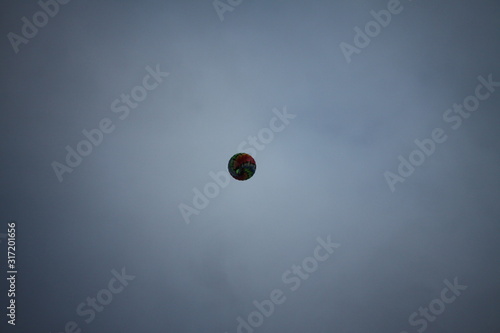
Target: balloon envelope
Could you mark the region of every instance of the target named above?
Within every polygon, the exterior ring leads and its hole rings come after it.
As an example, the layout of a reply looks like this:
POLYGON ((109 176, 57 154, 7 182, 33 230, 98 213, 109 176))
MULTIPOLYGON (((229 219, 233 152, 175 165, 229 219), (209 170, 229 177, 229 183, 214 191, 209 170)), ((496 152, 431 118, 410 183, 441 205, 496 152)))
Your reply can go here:
POLYGON ((228 170, 232 177, 236 179, 241 181, 246 180, 250 178, 254 175, 256 169, 256 165, 255 161, 251 155, 244 153, 238 153, 233 155, 229 161, 228 166, 228 170))

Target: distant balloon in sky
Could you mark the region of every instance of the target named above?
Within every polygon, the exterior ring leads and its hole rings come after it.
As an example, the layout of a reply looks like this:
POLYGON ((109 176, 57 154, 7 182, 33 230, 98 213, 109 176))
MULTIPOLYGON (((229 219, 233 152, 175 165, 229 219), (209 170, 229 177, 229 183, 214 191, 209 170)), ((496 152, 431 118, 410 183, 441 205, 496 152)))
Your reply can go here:
POLYGON ((252 177, 256 170, 256 165, 255 161, 251 155, 244 153, 238 153, 233 155, 229 161, 228 166, 228 170, 232 177, 236 179, 241 181, 246 180, 252 177))

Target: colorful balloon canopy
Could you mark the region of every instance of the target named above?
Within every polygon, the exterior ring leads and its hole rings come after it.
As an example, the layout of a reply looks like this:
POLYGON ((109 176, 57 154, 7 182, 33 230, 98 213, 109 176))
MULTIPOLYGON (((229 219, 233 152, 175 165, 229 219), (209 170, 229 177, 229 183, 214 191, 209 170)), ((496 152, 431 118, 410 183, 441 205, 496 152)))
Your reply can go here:
POLYGON ((256 165, 255 161, 251 155, 244 153, 237 153, 229 159, 228 168, 229 172, 233 178, 241 181, 246 180, 252 177, 256 170, 256 165))

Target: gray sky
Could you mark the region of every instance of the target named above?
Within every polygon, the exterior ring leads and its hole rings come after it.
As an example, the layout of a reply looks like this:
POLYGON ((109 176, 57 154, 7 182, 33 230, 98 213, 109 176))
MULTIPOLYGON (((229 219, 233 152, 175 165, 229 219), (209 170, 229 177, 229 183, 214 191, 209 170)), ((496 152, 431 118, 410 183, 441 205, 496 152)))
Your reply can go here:
MULTIPOLYGON (((42 9, 36 1, 5 3, 2 12, 1 139, 0 233, 6 234, 8 221, 16 220, 16 326, 7 324, 8 284, 1 284, 1 332, 201 332, 314 332, 318 333, 407 332, 498 332, 499 328, 499 166, 500 54, 500 4, 496 1, 357 1, 220 1, 217 10, 211 1, 74 1, 56 6, 49 0, 51 15, 38 14, 42 9), (251 180, 227 182, 227 162, 234 153, 253 148, 258 170, 251 180), (368 25, 372 37, 355 36, 368 25), (36 34, 30 29, 34 16, 39 24, 36 34), (463 102, 476 111, 458 110, 463 102), (67 148, 82 156, 68 158, 67 148), (209 194, 206 200, 200 199, 197 190, 209 194), (415 139, 426 145, 420 153, 415 139), (209 174, 217 174, 220 187, 209 174)), ((1 275, 6 276, 7 239, 0 236, 1 275)))

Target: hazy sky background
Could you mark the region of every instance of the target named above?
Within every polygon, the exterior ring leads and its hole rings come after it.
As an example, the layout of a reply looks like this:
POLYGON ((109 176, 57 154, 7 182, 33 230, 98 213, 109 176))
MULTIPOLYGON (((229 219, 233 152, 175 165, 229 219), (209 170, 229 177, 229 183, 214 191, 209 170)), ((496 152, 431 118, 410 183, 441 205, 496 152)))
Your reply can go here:
MULTIPOLYGON (((500 82, 500 3, 496 1, 400 1, 403 9, 349 64, 339 46, 342 42, 353 44, 355 30, 373 19, 369 12, 386 9, 389 1, 279 1, 245 0, 220 19, 211 1, 72 1, 59 7, 59 12, 15 53, 7 35, 11 32, 21 35, 22 17, 32 18, 42 8, 34 1, 6 1, 0 15, 3 33, 1 87, 1 168, 0 233, 5 233, 9 220, 17 220, 17 326, 6 325, 7 285, 1 284, 1 332, 64 332, 67 322, 75 321, 82 332, 237 332, 237 317, 246 318, 275 289, 282 290, 286 299, 254 332, 338 333, 388 332, 500 332, 499 163, 500 87, 455 131, 443 118, 443 112, 475 93, 479 75, 500 82), (213 181, 208 173, 226 171, 227 162, 241 143, 268 126, 271 119, 285 109, 296 117, 255 155, 258 172, 246 182, 232 181, 186 224, 178 205, 193 205, 194 191, 213 181), (385 171, 397 173, 400 154, 406 159, 416 147, 414 140, 429 138, 434 128, 442 128, 448 138, 392 193, 384 176, 385 171), (96 129, 103 118, 109 118, 115 129, 60 182, 51 163, 65 163, 67 145, 74 149, 85 138, 81 131, 96 129), (341 244, 294 292, 281 278, 285 272, 314 254, 317 237, 341 244), (148 67, 170 73, 123 121, 110 105, 144 80, 148 67), (455 277, 467 289, 426 327, 409 324, 410 315, 429 305, 455 277), (76 314, 78 306, 99 293, 123 269, 135 278, 87 323, 89 316, 76 314)), ((0 238, 1 275, 6 277, 6 239, 0 238)))

